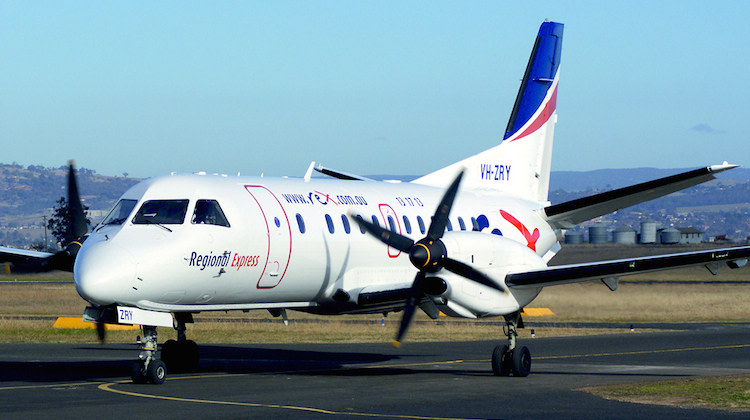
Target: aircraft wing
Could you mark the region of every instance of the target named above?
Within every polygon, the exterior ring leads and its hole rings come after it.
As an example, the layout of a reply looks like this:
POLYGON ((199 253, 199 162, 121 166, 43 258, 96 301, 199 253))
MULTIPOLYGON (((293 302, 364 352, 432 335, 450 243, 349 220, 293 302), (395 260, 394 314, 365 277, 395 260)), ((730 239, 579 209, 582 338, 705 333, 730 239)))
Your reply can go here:
POLYGON ((20 267, 25 267, 29 266, 38 267, 45 266, 49 260, 54 254, 50 253, 30 250, 19 249, 4 247, 0 247, 0 263, 11 263, 20 267))
POLYGON ((750 246, 737 247, 671 254, 587 263, 574 264, 555 266, 524 272, 507 274, 506 279, 506 285, 512 288, 532 288, 601 279, 612 289, 616 288, 616 277, 682 267, 704 265, 713 273, 717 274, 719 262, 726 262, 730 268, 737 268, 745 265, 750 255, 750 246), (613 288, 608 282, 614 282, 613 288))
POLYGON ((618 189, 550 206, 544 208, 544 217, 553 227, 564 228, 571 228, 580 223, 620 209, 644 202, 714 179, 717 173, 738 167, 739 166, 726 163, 719 165, 714 165, 655 180, 618 189))

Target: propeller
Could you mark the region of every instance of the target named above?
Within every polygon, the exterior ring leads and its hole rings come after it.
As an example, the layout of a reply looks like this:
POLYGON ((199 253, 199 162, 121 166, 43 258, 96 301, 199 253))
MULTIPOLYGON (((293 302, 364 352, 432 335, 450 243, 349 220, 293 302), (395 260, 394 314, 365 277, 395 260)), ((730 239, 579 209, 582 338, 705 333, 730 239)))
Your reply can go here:
POLYGON ((440 202, 427 232, 427 236, 415 242, 411 239, 396 232, 384 228, 365 220, 360 216, 355 216, 354 220, 371 234, 385 244, 408 254, 411 262, 419 271, 415 277, 406 300, 400 325, 396 338, 392 343, 398 348, 412 320, 416 307, 425 294, 424 287, 426 274, 438 272, 443 268, 463 277, 507 294, 507 289, 493 281, 484 274, 467 264, 448 257, 446 248, 441 239, 445 231, 448 222, 448 218, 460 184, 464 171, 461 171, 446 191, 440 202))
POLYGON ((97 321, 96 326, 96 328, 97 336, 101 344, 105 344, 106 340, 106 334, 105 323, 101 321, 97 321))
MULTIPOLYGON (((82 245, 88 235, 88 224, 80 197, 74 167, 74 163, 71 159, 69 162, 69 168, 67 180, 67 190, 68 194, 67 201, 68 207, 69 229, 64 239, 66 244, 64 249, 49 257, 47 264, 47 268, 72 272, 76 256, 82 245)), ((96 325, 96 331, 99 341, 104 344, 106 337, 105 323, 100 318, 96 325)))
POLYGON ((69 161, 69 168, 67 186, 68 195, 67 200, 68 205, 69 229, 65 238, 66 245, 64 249, 56 253, 49 258, 47 262, 48 269, 54 269, 66 271, 73 271, 73 267, 77 253, 85 239, 88 232, 88 224, 78 190, 73 161, 69 161))

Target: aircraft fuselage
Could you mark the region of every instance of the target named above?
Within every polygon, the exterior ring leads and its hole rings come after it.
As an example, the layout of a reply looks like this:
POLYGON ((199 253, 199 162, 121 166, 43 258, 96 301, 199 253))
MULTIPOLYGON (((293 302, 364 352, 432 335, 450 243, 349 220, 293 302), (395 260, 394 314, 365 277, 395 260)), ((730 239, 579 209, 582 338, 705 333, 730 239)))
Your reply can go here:
MULTIPOLYGON (((376 291, 379 285, 392 290, 402 283, 407 288, 416 272, 406 256, 367 235, 352 219, 355 214, 416 240, 423 237, 443 190, 409 183, 368 182, 319 179, 278 179, 208 175, 172 175, 145 180, 127 191, 120 200, 129 204, 118 217, 112 215, 91 233, 77 256, 75 271, 77 289, 84 299, 99 305, 117 304, 169 312, 232 309, 290 308, 331 313, 367 311, 357 305, 356 298, 361 291, 376 291), (199 211, 209 203, 220 208, 224 219, 200 220, 199 211)), ((472 235, 468 241, 480 248, 453 257, 480 266, 483 257, 485 267, 501 283, 505 273, 514 268, 514 261, 494 261, 498 250, 489 250, 481 257, 484 241, 493 249, 511 242, 515 253, 519 248, 542 258, 560 237, 537 215, 538 203, 472 191, 461 191, 450 214, 451 230, 446 236, 472 235)), ((500 297, 496 306, 514 310, 530 301, 539 291, 528 291, 510 297, 452 275, 435 273, 449 281, 452 287, 500 297)), ((472 316, 489 316, 501 313, 473 312, 472 316)), ((515 266, 529 268, 528 263, 516 260, 515 266)), ((396 300, 393 307, 400 307, 403 300, 396 300)))

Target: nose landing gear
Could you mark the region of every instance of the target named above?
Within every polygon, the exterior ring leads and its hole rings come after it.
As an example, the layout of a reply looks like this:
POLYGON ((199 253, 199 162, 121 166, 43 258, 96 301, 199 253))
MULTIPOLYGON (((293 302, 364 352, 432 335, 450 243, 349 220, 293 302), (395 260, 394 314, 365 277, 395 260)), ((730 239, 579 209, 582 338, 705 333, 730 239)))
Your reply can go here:
POLYGON ((529 375, 531 366, 531 357, 530 352, 526 346, 516 347, 517 328, 523 328, 523 320, 522 322, 520 311, 505 316, 506 326, 506 334, 508 338, 508 344, 496 347, 493 352, 492 359, 492 369, 495 376, 510 376, 525 377, 529 375))
POLYGON ((162 384, 165 380, 168 368, 172 372, 191 371, 197 369, 199 361, 199 352, 197 344, 193 341, 186 339, 186 323, 193 322, 191 313, 174 313, 175 327, 177 331, 177 340, 168 340, 163 344, 160 354, 161 358, 157 357, 157 327, 144 325, 142 328, 143 332, 142 344, 138 359, 132 364, 131 377, 134 383, 143 383, 162 384))
POLYGON ((155 326, 142 326, 144 338, 143 336, 142 345, 138 360, 133 363, 131 371, 131 378, 134 383, 143 383, 162 384, 165 380, 167 372, 166 364, 161 360, 156 357, 157 339, 157 331, 155 326))

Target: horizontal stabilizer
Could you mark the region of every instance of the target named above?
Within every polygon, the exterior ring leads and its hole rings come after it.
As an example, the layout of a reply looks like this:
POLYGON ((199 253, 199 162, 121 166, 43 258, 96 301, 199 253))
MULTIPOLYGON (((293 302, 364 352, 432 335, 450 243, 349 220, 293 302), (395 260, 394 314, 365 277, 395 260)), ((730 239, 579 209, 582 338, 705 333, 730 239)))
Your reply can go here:
POLYGON ((549 206, 544 209, 546 220, 555 227, 562 228, 570 228, 578 224, 617 210, 657 198, 714 179, 716 174, 739 166, 726 163, 719 165, 714 165, 651 181, 606 192, 599 194, 549 206))
POLYGON ((506 276, 506 285, 512 288, 533 288, 602 279, 682 267, 715 264, 722 262, 731 264, 735 261, 741 261, 750 257, 750 246, 737 247, 644 257, 547 267, 542 269, 519 273, 511 273, 506 276))
POLYGON ((369 181, 374 181, 373 179, 361 176, 338 171, 318 165, 319 166, 314 167, 314 170, 325 175, 330 176, 337 179, 346 180, 369 181))

